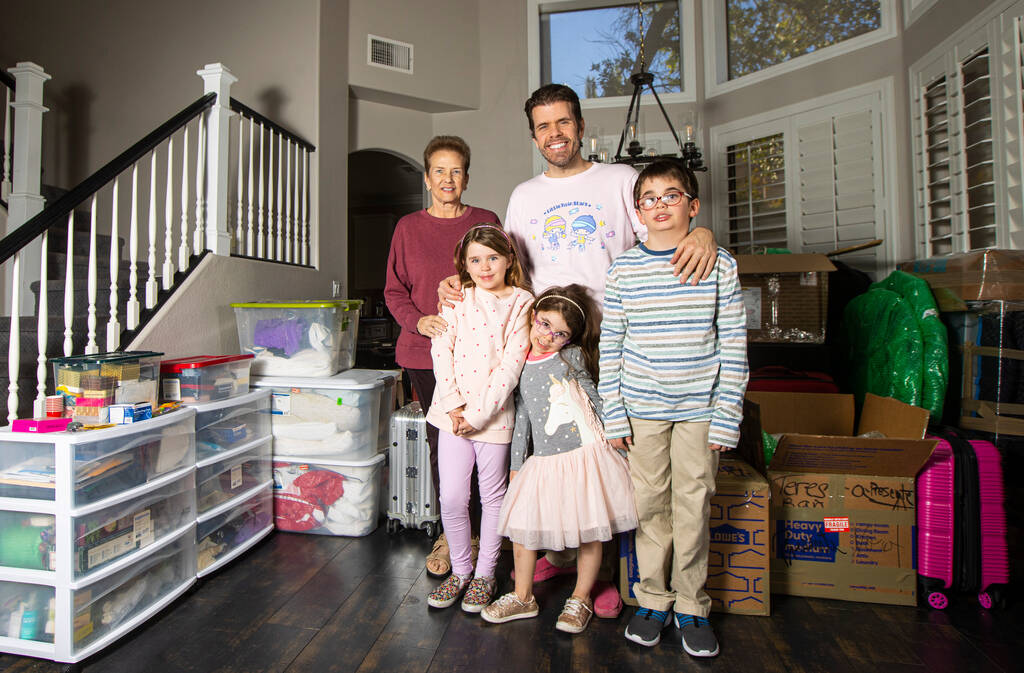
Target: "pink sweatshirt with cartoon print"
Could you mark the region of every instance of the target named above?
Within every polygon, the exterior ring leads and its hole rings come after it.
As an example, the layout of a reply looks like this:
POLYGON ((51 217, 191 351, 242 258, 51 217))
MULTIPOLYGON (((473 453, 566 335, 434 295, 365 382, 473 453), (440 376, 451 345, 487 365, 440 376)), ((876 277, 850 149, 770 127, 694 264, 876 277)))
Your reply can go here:
POLYGON ((463 415, 466 421, 479 431, 466 438, 491 443, 510 443, 514 422, 513 393, 524 365, 529 346, 529 311, 534 298, 528 291, 516 287, 511 294, 503 298, 477 287, 469 287, 464 290, 464 299, 453 308, 444 307, 440 316, 450 325, 443 335, 431 340, 431 353, 436 383, 433 399, 426 417, 427 422, 451 434, 453 430, 449 412, 465 404, 463 415))

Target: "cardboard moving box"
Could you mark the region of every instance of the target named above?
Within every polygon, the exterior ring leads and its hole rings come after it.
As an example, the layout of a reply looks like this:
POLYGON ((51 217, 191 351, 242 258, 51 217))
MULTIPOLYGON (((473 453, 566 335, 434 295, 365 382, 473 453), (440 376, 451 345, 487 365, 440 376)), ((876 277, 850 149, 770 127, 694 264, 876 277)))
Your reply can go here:
POLYGON ((772 254, 768 255, 736 255, 747 317, 747 335, 750 342, 801 342, 824 343, 827 316, 828 272, 835 270, 835 265, 823 254, 772 254))
MULTIPOLYGON (((712 600, 712 609, 721 612, 755 615, 770 615, 769 578, 769 490, 767 480, 747 464, 728 451, 722 456, 716 478, 717 492, 710 502, 710 544, 706 590, 712 600)), ((631 605, 638 605, 631 588, 639 579, 632 533, 620 535, 620 592, 625 602, 631 605)))
POLYGON ((961 311, 968 310, 966 302, 990 300, 1021 300, 1024 296, 1024 251, 999 249, 990 249, 973 252, 901 263, 898 268, 926 280, 931 288, 940 311, 961 311))
POLYGON ((853 405, 851 395, 806 395, 783 393, 749 393, 747 398, 759 405, 762 425, 767 432, 784 432, 767 472, 771 493, 771 589, 783 594, 896 604, 914 605, 918 594, 914 552, 916 542, 915 477, 930 455, 936 442, 923 439, 929 412, 891 399, 867 394, 858 431, 862 433, 881 433, 885 438, 867 438, 840 434, 853 426, 853 405), (816 434, 800 434, 808 427, 816 434))

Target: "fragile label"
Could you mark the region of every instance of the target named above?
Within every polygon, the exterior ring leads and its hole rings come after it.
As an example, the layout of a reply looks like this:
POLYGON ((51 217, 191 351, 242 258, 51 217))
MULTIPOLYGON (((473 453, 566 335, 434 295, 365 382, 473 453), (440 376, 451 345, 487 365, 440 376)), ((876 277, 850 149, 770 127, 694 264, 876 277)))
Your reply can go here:
POLYGON ((751 288, 743 288, 742 291, 746 315, 746 330, 757 330, 761 328, 762 302, 761 287, 753 287, 751 288))
POLYGON ((823 519, 824 529, 829 532, 844 532, 849 530, 849 517, 826 517, 823 519))

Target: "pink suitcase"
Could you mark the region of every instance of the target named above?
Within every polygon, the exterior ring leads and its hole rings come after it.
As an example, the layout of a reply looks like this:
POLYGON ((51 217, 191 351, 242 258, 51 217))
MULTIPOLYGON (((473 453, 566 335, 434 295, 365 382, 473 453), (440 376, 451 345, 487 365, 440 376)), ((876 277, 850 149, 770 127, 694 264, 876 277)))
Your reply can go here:
POLYGON ((998 449, 988 441, 967 440, 956 430, 944 427, 931 437, 939 440, 935 450, 917 478, 917 565, 921 597, 933 608, 942 609, 948 605, 948 594, 953 591, 976 592, 980 604, 987 609, 999 602, 1009 576, 1002 468, 998 449))

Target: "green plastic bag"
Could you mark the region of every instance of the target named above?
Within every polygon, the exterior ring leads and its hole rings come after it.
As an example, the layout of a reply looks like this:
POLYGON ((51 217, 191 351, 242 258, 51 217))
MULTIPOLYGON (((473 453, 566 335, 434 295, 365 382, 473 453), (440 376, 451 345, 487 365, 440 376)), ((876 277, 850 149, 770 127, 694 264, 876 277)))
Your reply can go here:
POLYGON ((855 396, 858 410, 862 406, 864 394, 868 392, 881 396, 891 397, 909 404, 921 406, 923 336, 910 304, 893 291, 875 288, 853 299, 844 310, 841 334, 841 346, 847 370, 849 384, 855 396))
POLYGON ((922 377, 921 406, 929 411, 933 419, 941 419, 949 376, 948 336, 946 328, 939 317, 938 310, 931 290, 926 281, 899 270, 892 272, 886 279, 870 286, 874 288, 882 288, 896 292, 904 301, 908 302, 922 334, 922 377))
POLYGON ((769 466, 776 450, 778 444, 778 440, 770 434, 763 430, 762 431, 763 450, 766 468, 769 466))

